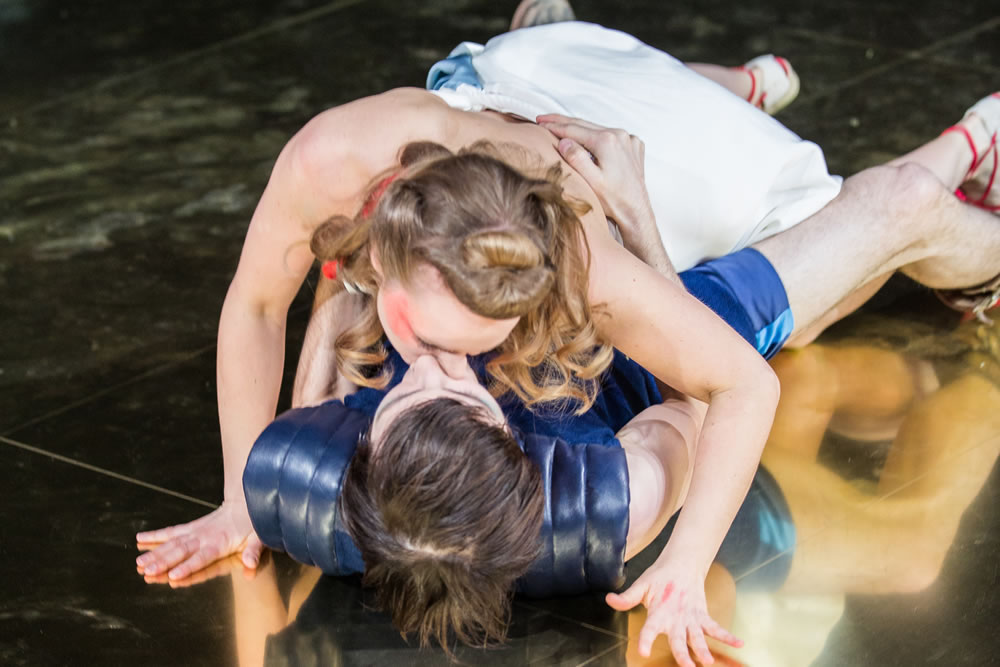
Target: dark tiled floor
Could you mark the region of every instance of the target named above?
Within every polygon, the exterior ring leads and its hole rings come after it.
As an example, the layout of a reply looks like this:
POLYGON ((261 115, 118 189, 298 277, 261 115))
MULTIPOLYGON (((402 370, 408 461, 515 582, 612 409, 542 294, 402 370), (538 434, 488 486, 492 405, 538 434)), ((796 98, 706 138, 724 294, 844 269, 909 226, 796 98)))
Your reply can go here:
MULTIPOLYGON (((215 324, 250 214, 279 148, 304 121, 323 108, 393 86, 421 84, 427 65, 463 39, 481 41, 504 29, 514 2, 394 3, 387 0, 87 3, 15 0, 0 4, 0 384, 0 526, 0 662, 13 665, 230 664, 259 664, 265 652, 269 664, 441 664, 442 654, 409 649, 378 615, 364 610, 356 581, 321 579, 278 557, 252 581, 223 561, 201 583, 182 589, 143 584, 133 569, 135 531, 194 518, 219 497, 221 478, 213 379, 215 324)), ((749 643, 732 657, 751 665, 995 664, 997 591, 1000 397, 932 297, 899 280, 861 316, 850 319, 808 351, 779 358, 788 429, 775 433, 763 460, 787 494, 801 536, 788 580, 775 590, 757 589, 742 575, 733 596, 721 572, 712 604, 749 643), (916 381, 895 382, 882 370, 901 363, 924 381, 925 397, 907 399, 916 381), (884 406, 878 420, 856 408, 858 395, 844 386, 873 392, 865 406, 884 406)), ((790 57, 803 77, 803 95, 782 117, 791 128, 825 147, 834 172, 849 173, 909 149, 956 119, 980 94, 1000 88, 1000 17, 994 3, 854 2, 745 6, 730 2, 604 3, 576 2, 579 16, 627 30, 685 59, 735 64, 758 52, 775 51, 790 57)), ((464 662, 551 665, 643 664, 631 642, 642 618, 614 614, 595 596, 568 600, 517 602, 509 646, 498 651, 462 653, 464 662)), ((290 328, 301 333, 309 294, 305 289, 290 328)), ((648 550, 629 567, 633 579, 655 551, 648 550)), ((301 338, 290 336, 289 364, 301 338)))

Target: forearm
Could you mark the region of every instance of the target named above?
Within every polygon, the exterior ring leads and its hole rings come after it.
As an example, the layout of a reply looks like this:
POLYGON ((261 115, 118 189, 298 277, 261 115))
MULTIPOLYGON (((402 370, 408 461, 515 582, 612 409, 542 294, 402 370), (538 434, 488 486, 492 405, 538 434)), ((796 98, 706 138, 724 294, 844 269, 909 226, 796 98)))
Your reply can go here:
POLYGON ((321 280, 317 290, 316 302, 306 332, 296 372, 293 391, 292 407, 317 405, 332 398, 342 399, 356 390, 355 385, 340 374, 337 367, 335 340, 345 331, 356 324, 362 315, 365 296, 335 290, 331 280, 321 280))
POLYGON ((639 259, 665 277, 678 284, 682 284, 674 266, 664 245, 651 209, 638 218, 625 224, 620 225, 619 229, 624 247, 639 259))
POLYGON ((711 564, 744 498, 756 471, 777 403, 778 393, 777 385, 772 376, 759 382, 715 394, 710 401, 694 461, 692 480, 686 501, 670 539, 659 559, 685 563, 703 576, 711 564))
POLYGON ((283 318, 278 320, 241 302, 235 288, 231 287, 223 308, 219 331, 217 361, 217 384, 220 424, 224 461, 225 499, 242 499, 242 473, 249 452, 256 438, 273 419, 275 415, 283 368, 284 354, 285 323, 283 318))

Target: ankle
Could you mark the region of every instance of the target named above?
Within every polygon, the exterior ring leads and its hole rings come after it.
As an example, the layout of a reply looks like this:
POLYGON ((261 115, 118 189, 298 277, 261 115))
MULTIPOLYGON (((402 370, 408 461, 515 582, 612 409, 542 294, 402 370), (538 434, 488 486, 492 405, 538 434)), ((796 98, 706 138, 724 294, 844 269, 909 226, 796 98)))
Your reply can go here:
POLYGON ((734 71, 739 73, 741 81, 738 87, 737 93, 753 106, 759 107, 764 90, 762 85, 763 81, 763 74, 759 67, 753 67, 740 66, 731 68, 734 71))

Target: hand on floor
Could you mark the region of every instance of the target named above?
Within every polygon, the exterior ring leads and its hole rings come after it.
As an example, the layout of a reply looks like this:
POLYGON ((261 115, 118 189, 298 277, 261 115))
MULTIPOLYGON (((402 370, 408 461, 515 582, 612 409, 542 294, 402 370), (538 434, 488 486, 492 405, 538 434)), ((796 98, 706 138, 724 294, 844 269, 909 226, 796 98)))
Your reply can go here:
POLYGON ((170 579, 166 572, 156 575, 144 574, 145 582, 149 584, 166 584, 173 588, 184 588, 197 585, 218 577, 241 573, 245 579, 252 580, 257 574, 258 570, 254 568, 248 568, 243 562, 240 554, 233 554, 225 558, 218 560, 199 570, 181 579, 170 579))
POLYGON ((249 568, 256 568, 264 547, 253 530, 245 503, 226 501, 218 508, 209 514, 189 523, 158 530, 138 533, 136 537, 140 550, 152 544, 159 545, 136 558, 137 570, 145 576, 154 576, 166 573, 170 580, 182 579, 204 568, 213 562, 232 554, 240 553, 243 564, 249 568))
POLYGON ((702 665, 714 664, 714 658, 706 643, 706 635, 734 647, 742 647, 742 642, 713 620, 708 613, 704 589, 704 581, 669 565, 659 566, 654 564, 639 577, 632 586, 620 594, 610 593, 606 596, 606 602, 617 611, 628 611, 641 603, 648 609, 647 617, 638 638, 638 648, 640 656, 649 657, 655 640, 661 634, 665 634, 668 638, 673 656, 680 667, 696 667, 690 655, 688 646, 702 665))

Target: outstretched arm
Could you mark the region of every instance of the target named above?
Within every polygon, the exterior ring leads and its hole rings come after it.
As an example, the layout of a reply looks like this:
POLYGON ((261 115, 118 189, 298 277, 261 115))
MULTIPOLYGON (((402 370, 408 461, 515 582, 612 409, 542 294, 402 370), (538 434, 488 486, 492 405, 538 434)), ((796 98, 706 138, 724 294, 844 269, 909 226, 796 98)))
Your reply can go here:
POLYGON ((388 107, 370 98, 323 113, 292 138, 280 154, 250 224, 235 275, 226 296, 220 318, 217 359, 218 404, 224 464, 224 502, 215 512, 190 523, 137 534, 137 542, 160 544, 137 559, 139 571, 152 575, 168 572, 171 579, 180 579, 231 553, 242 552, 244 565, 255 567, 263 547, 252 530, 242 490, 242 473, 251 445, 275 415, 282 374, 287 310, 314 260, 308 242, 312 229, 333 214, 350 214, 359 207, 363 189, 377 168, 355 158, 359 132, 370 120, 370 106, 388 107))
MULTIPOLYGON (((695 454, 690 489, 673 534, 657 561, 622 595, 609 594, 608 603, 621 611, 643 603, 649 611, 639 651, 648 657, 655 636, 667 633, 678 664, 693 667, 687 644, 705 665, 713 662, 703 635, 719 627, 708 617, 704 591, 705 576, 753 478, 776 407, 779 390, 773 373, 760 355, 718 317, 680 287, 645 264, 601 232, 604 220, 584 220, 592 255, 590 293, 592 303, 601 304, 607 316, 598 320, 604 338, 672 387, 709 405, 695 454)), ((626 163, 609 157, 625 147, 597 137, 607 130, 595 130, 565 118, 548 116, 539 120, 561 139, 571 134, 597 161, 582 152, 568 152, 563 156, 584 175, 594 164, 603 174, 601 201, 608 201, 607 191, 629 191, 640 178, 634 171, 611 172, 603 166, 626 163)), ((639 222, 652 229, 656 222, 648 218, 639 222)))

